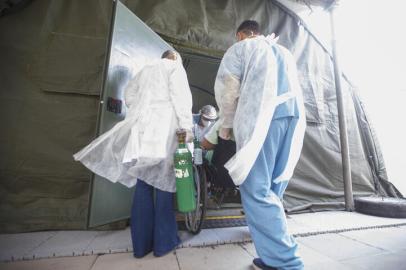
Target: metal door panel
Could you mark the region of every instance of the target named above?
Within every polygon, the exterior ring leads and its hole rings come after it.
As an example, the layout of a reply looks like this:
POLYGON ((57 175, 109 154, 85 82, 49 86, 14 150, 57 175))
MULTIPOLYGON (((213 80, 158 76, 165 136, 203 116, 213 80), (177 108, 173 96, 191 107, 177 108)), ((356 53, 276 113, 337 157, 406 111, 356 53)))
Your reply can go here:
MULTIPOLYGON (((148 27, 127 8, 119 1, 114 1, 110 32, 105 67, 98 122, 97 135, 101 134, 112 128, 116 123, 124 119, 125 115, 125 109, 123 94, 125 87, 130 79, 141 69, 144 64, 153 59, 159 58, 164 51, 171 48, 167 43, 148 27)), ((130 189, 118 183, 113 183, 95 174, 91 182, 89 210, 88 217, 88 227, 93 227, 128 218, 130 213, 134 188, 130 189)))

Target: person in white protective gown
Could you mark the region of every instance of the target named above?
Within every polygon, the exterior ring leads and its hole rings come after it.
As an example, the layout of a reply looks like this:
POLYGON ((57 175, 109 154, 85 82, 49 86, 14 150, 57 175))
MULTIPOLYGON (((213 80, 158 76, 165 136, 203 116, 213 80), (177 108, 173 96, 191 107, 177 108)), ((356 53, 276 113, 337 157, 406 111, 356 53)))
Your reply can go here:
POLYGON ((283 194, 301 153, 305 128, 305 114, 301 91, 297 76, 296 63, 288 50, 277 44, 274 35, 266 36, 260 35, 259 26, 256 21, 245 21, 238 27, 236 36, 239 41, 227 50, 221 62, 215 84, 215 95, 219 110, 219 119, 220 123, 219 138, 228 139, 233 135, 237 145, 237 152, 225 165, 236 185, 240 185, 241 198, 250 232, 259 258, 254 259, 253 266, 257 269, 303 269, 303 262, 297 254, 297 245, 294 239, 288 234, 285 214, 282 203, 283 194))
POLYGON ((144 66, 129 83, 125 90, 125 103, 128 108, 125 119, 117 124, 111 129, 97 138, 74 156, 75 160, 80 161, 93 172, 113 182, 118 182, 128 187, 136 185, 135 190, 131 215, 131 231, 133 246, 134 257, 143 257, 153 250, 155 256, 161 256, 174 249, 179 243, 175 213, 173 206, 173 196, 176 189, 174 169, 174 155, 177 145, 176 130, 180 128, 186 129, 190 135, 193 126, 192 115, 192 98, 186 75, 179 54, 173 51, 165 51, 161 58, 144 66))

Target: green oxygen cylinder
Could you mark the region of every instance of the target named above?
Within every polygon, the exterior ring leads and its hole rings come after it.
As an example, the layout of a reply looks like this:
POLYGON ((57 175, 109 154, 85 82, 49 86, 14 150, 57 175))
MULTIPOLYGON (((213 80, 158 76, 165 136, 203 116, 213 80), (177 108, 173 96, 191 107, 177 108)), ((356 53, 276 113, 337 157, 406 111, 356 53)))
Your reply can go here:
POLYGON ((176 180, 176 194, 178 211, 185 213, 190 212, 196 209, 196 192, 193 174, 192 156, 186 145, 185 141, 186 137, 186 131, 184 130, 177 131, 178 141, 178 147, 175 153, 174 160, 174 165, 176 180))

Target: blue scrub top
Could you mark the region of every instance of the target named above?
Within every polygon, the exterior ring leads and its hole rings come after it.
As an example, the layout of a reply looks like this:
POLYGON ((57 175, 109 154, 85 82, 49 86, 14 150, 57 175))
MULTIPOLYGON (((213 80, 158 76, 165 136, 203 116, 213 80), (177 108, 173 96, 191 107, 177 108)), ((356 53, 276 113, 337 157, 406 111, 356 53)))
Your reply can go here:
MULTIPOLYGON (((277 69, 278 73, 278 96, 288 92, 289 88, 288 77, 286 73, 286 64, 283 58, 282 54, 277 46, 272 46, 272 49, 275 55, 277 61, 278 67, 277 69)), ((296 99, 291 99, 277 106, 274 113, 273 119, 277 119, 287 117, 294 117, 299 118, 299 113, 297 104, 296 99)))

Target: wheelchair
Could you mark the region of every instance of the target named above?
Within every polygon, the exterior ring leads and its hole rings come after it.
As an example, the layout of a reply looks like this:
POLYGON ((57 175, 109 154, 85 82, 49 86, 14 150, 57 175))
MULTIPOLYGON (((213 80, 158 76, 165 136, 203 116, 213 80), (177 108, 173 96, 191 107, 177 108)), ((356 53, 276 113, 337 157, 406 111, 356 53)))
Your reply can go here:
POLYGON ((235 143, 230 141, 226 141, 219 138, 219 142, 213 152, 213 156, 211 160, 204 158, 203 160, 203 164, 198 165, 194 164, 193 166, 195 187, 196 191, 196 209, 193 211, 185 214, 185 225, 187 230, 193 234, 198 234, 201 230, 207 214, 209 200, 214 201, 217 205, 217 209, 221 208, 221 206, 227 193, 234 193, 234 196, 240 195, 237 188, 232 181, 227 171, 224 167, 224 164, 235 154, 235 143))

